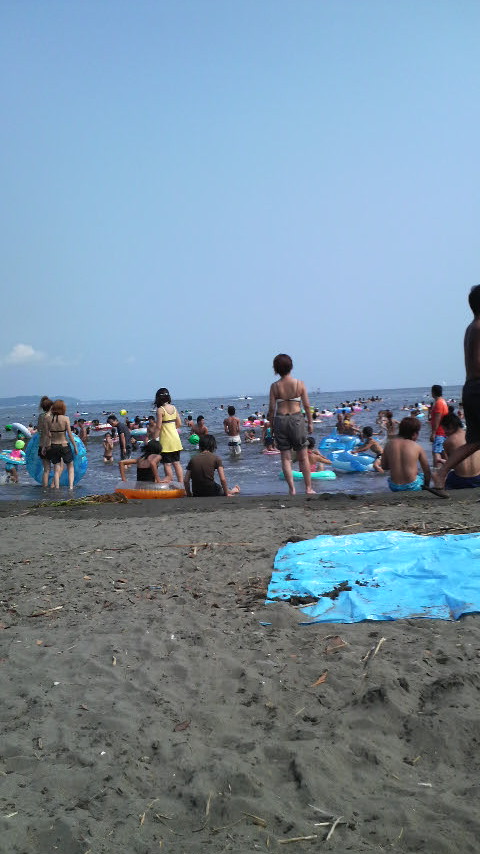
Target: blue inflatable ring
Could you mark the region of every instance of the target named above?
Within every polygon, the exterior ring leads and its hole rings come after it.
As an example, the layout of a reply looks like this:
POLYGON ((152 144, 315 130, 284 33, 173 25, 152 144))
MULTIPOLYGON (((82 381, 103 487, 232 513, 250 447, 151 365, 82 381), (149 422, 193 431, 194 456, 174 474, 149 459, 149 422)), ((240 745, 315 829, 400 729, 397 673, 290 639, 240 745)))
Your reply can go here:
MULTIPOLYGON (((39 483, 42 483, 43 469, 42 459, 38 456, 39 442, 39 435, 37 432, 28 442, 26 450, 26 464, 27 470, 30 476, 39 483)), ((85 474, 88 467, 88 462, 86 449, 82 441, 76 436, 74 436, 78 454, 74 454, 73 465, 74 463, 74 484, 78 483, 85 474)), ((68 486, 68 473, 65 467, 60 477, 60 486, 68 486)), ((49 480, 53 479, 53 472, 52 470, 49 480)))

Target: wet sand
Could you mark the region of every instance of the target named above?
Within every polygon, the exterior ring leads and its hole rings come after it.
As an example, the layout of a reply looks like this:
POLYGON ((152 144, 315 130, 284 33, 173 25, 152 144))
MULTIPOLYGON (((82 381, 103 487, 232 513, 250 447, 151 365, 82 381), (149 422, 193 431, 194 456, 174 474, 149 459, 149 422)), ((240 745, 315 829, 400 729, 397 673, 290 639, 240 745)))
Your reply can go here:
POLYGON ((276 497, 164 501, 63 508, 1 504, 2 610, 0 617, 2 714, 0 849, 9 852, 88 854, 172 852, 333 851, 478 852, 480 621, 478 614, 453 622, 429 620, 300 626, 298 609, 288 604, 262 605, 276 552, 289 538, 395 529, 423 533, 465 533, 478 530, 478 493, 466 491, 445 502, 428 495, 276 497))

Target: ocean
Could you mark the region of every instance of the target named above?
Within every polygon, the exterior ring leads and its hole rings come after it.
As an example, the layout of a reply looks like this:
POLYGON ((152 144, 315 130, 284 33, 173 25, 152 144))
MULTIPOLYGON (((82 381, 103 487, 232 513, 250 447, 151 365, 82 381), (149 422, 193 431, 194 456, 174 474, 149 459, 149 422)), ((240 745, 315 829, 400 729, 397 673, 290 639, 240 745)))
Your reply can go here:
MULTIPOLYGON (((278 477, 281 469, 279 456, 262 455, 262 443, 242 444, 241 457, 233 458, 228 448, 228 439, 223 430, 223 422, 228 404, 234 405, 241 422, 256 411, 267 413, 268 395, 253 395, 250 399, 229 397, 172 400, 181 414, 192 413, 195 419, 199 414, 204 415, 206 424, 217 440, 218 452, 223 461, 228 485, 238 484, 243 495, 287 494, 286 484, 278 477)), ((391 409, 395 418, 399 420, 407 414, 401 407, 423 401, 431 402, 430 389, 423 387, 393 389, 363 389, 326 393, 309 393, 311 404, 319 409, 333 410, 345 401, 378 396, 381 400, 367 404, 368 409, 355 413, 355 421, 358 426, 374 425, 379 409, 391 409)), ((91 435, 87 444, 89 465, 87 473, 75 488, 75 497, 112 492, 119 483, 118 465, 103 464, 103 442, 100 436, 91 435)), ((337 473, 336 480, 314 481, 314 488, 319 492, 375 493, 388 490, 385 476, 370 472, 362 473, 337 473)), ((151 400, 115 401, 79 401, 77 412, 71 409, 67 412, 72 422, 79 412, 88 420, 99 419, 102 423, 108 413, 126 409, 131 420, 137 415, 144 417, 154 412, 151 400)), ((29 477, 25 466, 19 467, 19 484, 5 484, 1 465, 0 471, 0 500, 38 501, 69 496, 67 489, 45 491, 29 477)), ((0 449, 5 450, 13 447, 12 434, 4 429, 6 424, 17 422, 27 425, 36 422, 37 412, 28 404, 16 408, 0 406, 0 449)), ((332 431, 335 421, 333 417, 314 425, 314 434, 317 442, 332 431)), ((185 449, 180 458, 184 468, 193 450, 187 440, 190 431, 182 427, 181 437, 185 449)), ((445 386, 444 398, 459 401, 461 394, 461 386, 445 386)), ((428 424, 424 420, 420 440, 431 460, 428 424)), ((303 492, 303 482, 297 482, 297 492, 303 492)), ((114 454, 117 463, 119 456, 116 444, 114 454)), ((134 484, 135 478, 132 470, 129 479, 134 484)))

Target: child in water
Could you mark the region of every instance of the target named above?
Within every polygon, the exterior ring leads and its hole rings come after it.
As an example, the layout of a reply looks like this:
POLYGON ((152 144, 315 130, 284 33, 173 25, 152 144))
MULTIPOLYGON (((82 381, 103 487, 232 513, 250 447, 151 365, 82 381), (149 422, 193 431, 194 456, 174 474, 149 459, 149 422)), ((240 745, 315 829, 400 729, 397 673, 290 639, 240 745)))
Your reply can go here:
POLYGON ((331 461, 321 454, 319 450, 315 446, 315 440, 311 435, 308 439, 307 453, 311 472, 323 471, 325 466, 331 467, 331 461))
POLYGON ((156 440, 151 440, 145 445, 140 457, 133 459, 126 459, 119 462, 120 473, 122 481, 126 481, 126 469, 131 465, 136 465, 137 482, 163 483, 167 483, 172 480, 172 476, 161 479, 158 473, 158 465, 162 460, 160 443, 156 440))
POLYGON ((114 445, 112 436, 111 432, 106 432, 103 442, 104 452, 104 457, 103 459, 104 463, 113 463, 113 451, 114 445))

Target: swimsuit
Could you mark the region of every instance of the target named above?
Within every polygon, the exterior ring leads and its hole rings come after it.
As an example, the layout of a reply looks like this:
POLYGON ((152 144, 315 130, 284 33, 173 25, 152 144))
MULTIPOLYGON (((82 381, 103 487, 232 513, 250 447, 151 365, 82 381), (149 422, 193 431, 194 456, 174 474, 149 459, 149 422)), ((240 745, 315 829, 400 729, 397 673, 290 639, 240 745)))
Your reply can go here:
POLYGON ((153 472, 151 468, 141 468, 137 466, 137 482, 155 482, 155 477, 153 472))
POLYGON ((394 492, 405 491, 419 491, 423 488, 424 482, 424 477, 423 473, 419 473, 413 482, 405 484, 397 484, 392 481, 391 478, 388 478, 388 483, 390 490, 394 492))
POLYGON ((463 477, 458 475, 453 469, 448 474, 445 485, 445 489, 456 489, 475 488, 480 487, 480 475, 463 477))

